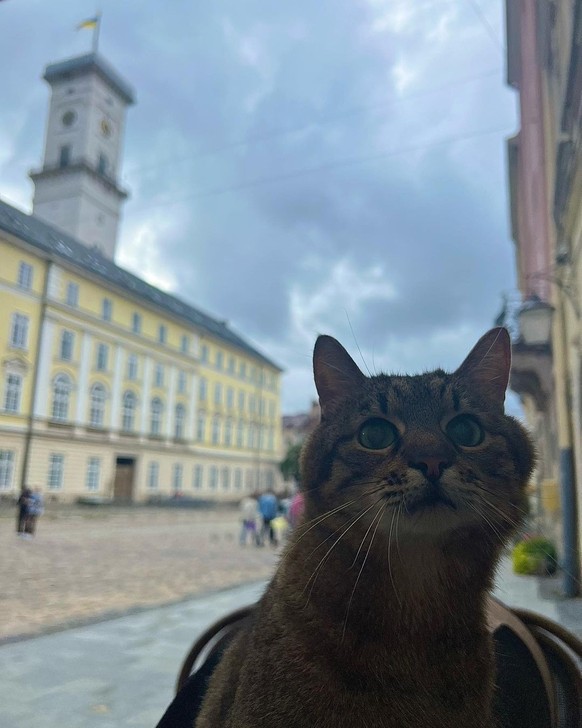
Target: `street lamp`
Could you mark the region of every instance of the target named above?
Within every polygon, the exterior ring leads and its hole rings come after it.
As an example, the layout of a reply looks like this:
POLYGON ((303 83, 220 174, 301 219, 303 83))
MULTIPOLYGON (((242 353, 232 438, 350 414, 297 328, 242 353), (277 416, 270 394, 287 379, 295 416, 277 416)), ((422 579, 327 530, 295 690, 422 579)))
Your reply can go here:
POLYGON ((551 330, 554 308, 536 296, 532 296, 525 300, 519 311, 518 316, 520 331, 524 343, 531 346, 540 345, 549 347, 551 340, 551 330))

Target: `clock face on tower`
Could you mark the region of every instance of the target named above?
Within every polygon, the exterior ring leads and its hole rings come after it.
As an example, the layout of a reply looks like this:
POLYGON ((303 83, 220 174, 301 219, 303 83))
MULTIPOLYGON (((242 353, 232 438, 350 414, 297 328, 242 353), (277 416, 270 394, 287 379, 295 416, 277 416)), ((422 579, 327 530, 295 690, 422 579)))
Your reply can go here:
POLYGON ((109 138, 110 137, 112 133, 112 129, 111 125, 108 121, 108 120, 104 118, 101 122, 100 126, 102 135, 107 138, 109 138))

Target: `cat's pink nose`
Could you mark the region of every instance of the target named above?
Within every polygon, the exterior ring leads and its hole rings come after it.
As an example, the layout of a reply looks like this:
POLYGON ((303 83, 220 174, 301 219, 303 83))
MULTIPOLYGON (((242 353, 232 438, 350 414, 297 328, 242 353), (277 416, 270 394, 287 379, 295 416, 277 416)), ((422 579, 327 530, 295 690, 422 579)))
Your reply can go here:
POLYGON ((444 469, 451 464, 442 458, 443 457, 424 457, 409 463, 410 466, 421 471, 428 480, 435 481, 440 478, 444 469))

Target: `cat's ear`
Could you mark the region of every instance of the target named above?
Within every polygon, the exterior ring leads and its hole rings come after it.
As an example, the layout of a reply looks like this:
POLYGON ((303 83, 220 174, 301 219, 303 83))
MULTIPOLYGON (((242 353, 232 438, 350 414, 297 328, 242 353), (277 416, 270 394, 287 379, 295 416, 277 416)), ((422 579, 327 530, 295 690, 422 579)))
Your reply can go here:
POLYGON ((347 396, 364 381, 365 377, 343 346, 333 337, 321 334, 316 341, 313 358, 314 377, 323 416, 325 416, 326 410, 332 403, 347 396))
POLYGON ((471 384, 490 398, 499 406, 503 407, 509 376, 511 361, 511 344, 508 330, 498 326, 486 333, 477 343, 455 373, 456 376, 471 384))

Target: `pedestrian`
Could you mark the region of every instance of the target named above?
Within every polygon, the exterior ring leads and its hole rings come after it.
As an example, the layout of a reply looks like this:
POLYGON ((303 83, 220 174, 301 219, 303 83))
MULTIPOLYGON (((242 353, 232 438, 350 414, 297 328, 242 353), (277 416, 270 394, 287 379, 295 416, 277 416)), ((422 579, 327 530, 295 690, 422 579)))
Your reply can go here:
POLYGON ((240 503, 240 509, 242 522, 242 526, 239 541, 241 546, 245 546, 247 541, 247 537, 249 534, 251 538, 251 542, 257 544, 258 538, 258 533, 257 529, 259 514, 257 498, 253 495, 250 495, 243 498, 240 503))
POLYGON ((25 537, 26 533, 26 525, 29 514, 29 510, 31 502, 31 497, 32 493, 29 487, 24 487, 17 501, 17 525, 16 532, 21 537, 25 537))
POLYGON ((28 509, 28 513, 25 524, 25 531, 31 537, 35 535, 38 517, 44 513, 44 503, 42 494, 39 488, 35 488, 30 495, 28 509))
POLYGON ((269 543, 273 546, 277 546, 277 540, 275 532, 272 525, 273 520, 278 516, 278 500, 275 494, 271 491, 267 491, 259 497, 259 509, 262 520, 262 525, 259 544, 264 545, 267 533, 269 537, 269 543))
POLYGON ((304 507, 304 494, 299 490, 292 498, 288 513, 288 519, 291 529, 295 529, 303 517, 304 507))

